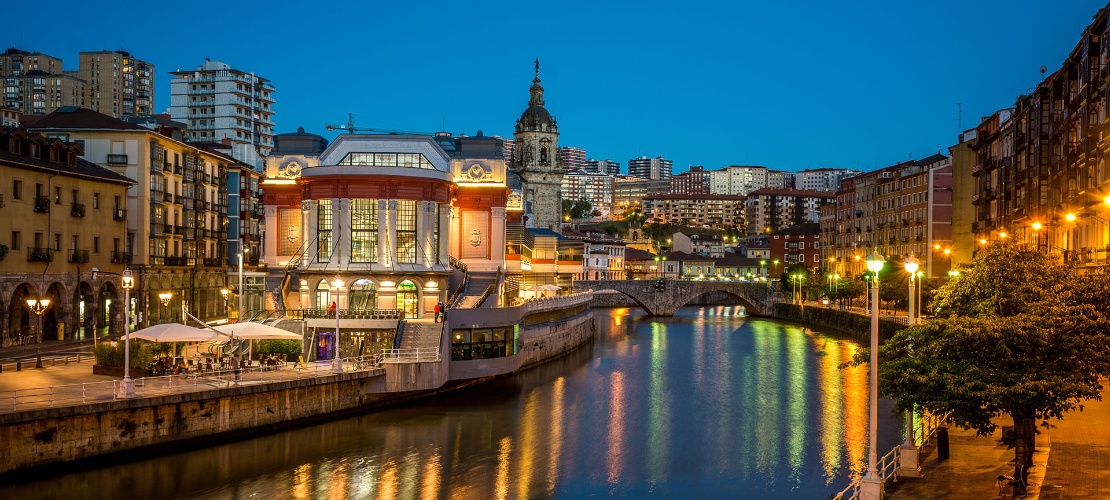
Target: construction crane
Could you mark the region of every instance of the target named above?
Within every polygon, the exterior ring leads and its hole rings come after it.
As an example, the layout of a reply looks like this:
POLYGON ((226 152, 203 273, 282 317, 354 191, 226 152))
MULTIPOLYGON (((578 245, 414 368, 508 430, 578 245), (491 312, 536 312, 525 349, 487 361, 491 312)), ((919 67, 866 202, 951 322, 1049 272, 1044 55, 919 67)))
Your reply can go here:
POLYGON ((346 125, 325 124, 325 130, 330 131, 338 130, 347 131, 350 135, 359 132, 363 133, 386 134, 400 134, 423 135, 434 136, 434 133, 406 131, 399 130, 359 127, 354 127, 354 117, 353 113, 348 113, 348 121, 346 125))

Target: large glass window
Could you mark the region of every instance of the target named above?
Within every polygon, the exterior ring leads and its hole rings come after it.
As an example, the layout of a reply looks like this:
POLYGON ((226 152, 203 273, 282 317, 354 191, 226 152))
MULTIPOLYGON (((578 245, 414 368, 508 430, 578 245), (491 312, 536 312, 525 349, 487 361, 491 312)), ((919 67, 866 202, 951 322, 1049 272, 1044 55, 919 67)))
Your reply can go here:
POLYGON ((321 280, 316 287, 316 304, 318 309, 325 309, 329 308, 331 302, 330 293, 330 286, 327 280, 321 280))
POLYGON ((397 245, 397 258, 399 263, 416 263, 416 250, 417 246, 416 235, 417 203, 413 200, 397 200, 397 227, 396 231, 397 245))
POLYGON ((373 281, 364 278, 353 281, 349 291, 350 309, 376 309, 377 300, 376 299, 376 286, 373 281))
POLYGON ((386 167, 400 167, 430 169, 436 169, 422 154, 394 153, 350 153, 339 162, 339 165, 377 166, 386 167))
POLYGON ((318 201, 317 219, 317 261, 323 263, 330 262, 331 258, 332 240, 332 208, 330 199, 323 199, 318 201))
POLYGON ((351 262, 377 262, 377 239, 378 223, 377 200, 373 199, 353 199, 351 203, 351 262))

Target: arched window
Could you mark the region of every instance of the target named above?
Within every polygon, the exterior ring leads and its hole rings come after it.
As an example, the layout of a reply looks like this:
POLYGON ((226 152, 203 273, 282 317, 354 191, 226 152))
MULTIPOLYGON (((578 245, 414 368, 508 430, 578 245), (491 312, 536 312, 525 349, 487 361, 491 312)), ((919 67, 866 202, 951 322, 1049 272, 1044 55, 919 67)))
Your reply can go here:
POLYGON ((541 164, 546 164, 548 161, 548 151, 546 147, 541 147, 540 154, 540 160, 539 160, 541 164))
POLYGON ((377 294, 376 285, 373 281, 363 278, 354 281, 351 285, 349 295, 350 304, 349 309, 375 309, 377 306, 377 294))
POLYGON ((397 309, 403 311, 404 318, 417 318, 419 314, 419 294, 416 286, 411 280, 405 280, 397 284, 397 309))
POLYGON ((327 280, 325 279, 319 282, 316 288, 316 302, 317 308, 323 309, 327 309, 331 303, 330 294, 330 286, 327 280))

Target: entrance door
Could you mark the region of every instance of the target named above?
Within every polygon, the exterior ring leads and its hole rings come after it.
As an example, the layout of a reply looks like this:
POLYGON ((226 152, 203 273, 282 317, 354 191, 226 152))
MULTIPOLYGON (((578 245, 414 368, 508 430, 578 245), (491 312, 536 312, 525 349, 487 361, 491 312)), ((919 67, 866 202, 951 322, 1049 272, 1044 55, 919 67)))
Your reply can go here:
POLYGON ((412 281, 406 280, 397 285, 397 298, 398 310, 403 311, 404 318, 419 318, 418 294, 416 286, 412 281))

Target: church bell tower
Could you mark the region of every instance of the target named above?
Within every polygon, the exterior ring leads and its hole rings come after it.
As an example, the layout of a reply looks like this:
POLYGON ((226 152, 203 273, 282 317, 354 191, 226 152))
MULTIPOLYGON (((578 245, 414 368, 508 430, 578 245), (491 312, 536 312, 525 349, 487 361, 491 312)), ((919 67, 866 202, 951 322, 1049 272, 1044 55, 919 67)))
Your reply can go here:
POLYGON ((563 176, 563 170, 558 153, 558 131, 555 118, 544 108, 543 89, 539 75, 538 58, 535 62, 535 75, 530 91, 529 106, 516 123, 510 170, 518 174, 523 182, 525 207, 526 212, 530 210, 532 217, 527 226, 539 228, 549 228, 558 232, 562 223, 561 183, 563 176))

